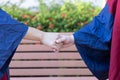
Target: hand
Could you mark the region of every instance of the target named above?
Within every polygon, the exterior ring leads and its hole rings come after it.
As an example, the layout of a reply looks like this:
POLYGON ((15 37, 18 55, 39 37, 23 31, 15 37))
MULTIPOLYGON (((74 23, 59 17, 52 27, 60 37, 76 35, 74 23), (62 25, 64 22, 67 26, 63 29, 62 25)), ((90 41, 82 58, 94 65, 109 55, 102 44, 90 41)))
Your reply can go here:
POLYGON ((60 48, 62 44, 61 43, 59 44, 60 43, 56 44, 55 41, 59 36, 59 34, 57 33, 44 32, 37 29, 36 28, 28 27, 28 30, 24 38, 25 39, 32 40, 39 41, 45 45, 49 46, 49 47, 53 48, 54 51, 59 51, 59 47, 60 48))
POLYGON ((43 36, 41 41, 42 41, 43 44, 48 46, 52 48, 54 50, 52 51, 58 52, 62 45, 62 43, 57 43, 56 45, 56 42, 55 42, 59 36, 59 33, 54 33, 48 32, 44 32, 43 36))
POLYGON ((74 44, 74 39, 73 35, 68 35, 70 36, 66 35, 59 35, 59 36, 56 41, 57 44, 64 43, 59 47, 62 48, 68 47, 74 44))

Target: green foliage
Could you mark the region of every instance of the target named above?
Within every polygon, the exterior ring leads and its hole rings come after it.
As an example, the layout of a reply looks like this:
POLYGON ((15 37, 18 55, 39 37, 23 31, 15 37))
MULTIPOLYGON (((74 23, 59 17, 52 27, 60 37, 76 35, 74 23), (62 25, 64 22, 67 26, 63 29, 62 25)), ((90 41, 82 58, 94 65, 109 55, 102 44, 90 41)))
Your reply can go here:
POLYGON ((71 32, 75 31, 79 29, 91 21, 95 15, 97 15, 101 9, 99 7, 95 6, 94 6, 90 3, 77 2, 75 3, 65 2, 65 4, 61 5, 54 3, 49 3, 52 5, 47 5, 41 0, 39 0, 40 4, 39 6, 39 10, 37 11, 33 11, 35 12, 28 10, 30 9, 22 9, 16 6, 17 5, 13 5, 10 7, 6 6, 2 7, 4 9, 16 19, 26 24, 26 25, 34 27, 44 31, 57 32, 71 32))

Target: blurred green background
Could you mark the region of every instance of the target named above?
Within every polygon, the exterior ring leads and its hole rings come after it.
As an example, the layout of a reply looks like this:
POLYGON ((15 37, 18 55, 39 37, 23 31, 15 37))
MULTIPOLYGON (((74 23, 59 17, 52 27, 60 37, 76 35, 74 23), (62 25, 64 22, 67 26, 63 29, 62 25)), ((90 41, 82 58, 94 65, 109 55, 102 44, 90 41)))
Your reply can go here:
POLYGON ((29 26, 37 28, 37 29, 49 32, 72 32, 76 31, 91 21, 93 18, 95 16, 100 12, 101 8, 97 6, 94 6, 92 3, 88 2, 83 2, 79 0, 74 1, 74 3, 73 3, 68 0, 65 1, 63 5, 52 2, 48 4, 50 4, 49 6, 43 2, 45 0, 38 0, 39 4, 39 6, 35 9, 34 10, 30 8, 30 9, 21 8, 18 6, 21 5, 24 1, 25 0, 20 0, 22 1, 18 4, 20 5, 12 4, 11 6, 9 2, 6 4, 1 6, 2 10, 3 9, 11 15, 11 16, 25 24, 29 26))

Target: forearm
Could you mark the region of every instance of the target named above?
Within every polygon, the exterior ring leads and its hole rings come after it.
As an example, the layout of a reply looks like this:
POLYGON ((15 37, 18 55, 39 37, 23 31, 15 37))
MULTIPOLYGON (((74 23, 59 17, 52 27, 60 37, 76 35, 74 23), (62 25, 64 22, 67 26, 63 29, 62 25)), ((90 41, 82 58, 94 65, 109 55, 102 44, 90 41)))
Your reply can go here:
POLYGON ((33 40, 37 41, 41 41, 45 32, 39 30, 35 28, 29 27, 28 26, 28 30, 24 38, 25 39, 33 40))

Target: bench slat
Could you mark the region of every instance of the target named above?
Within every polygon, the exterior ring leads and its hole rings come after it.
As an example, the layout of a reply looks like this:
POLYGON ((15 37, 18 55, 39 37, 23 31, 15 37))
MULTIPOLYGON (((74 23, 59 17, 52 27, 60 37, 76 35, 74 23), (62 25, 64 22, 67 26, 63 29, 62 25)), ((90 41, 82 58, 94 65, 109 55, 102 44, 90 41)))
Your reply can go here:
POLYGON ((79 53, 75 52, 66 52, 58 53, 44 52, 38 52, 40 53, 35 52, 29 53, 31 52, 25 52, 27 53, 24 52, 22 53, 15 53, 14 57, 12 58, 15 59, 81 59, 81 55, 80 57, 79 53))
POLYGON ((82 67, 86 67, 85 63, 82 61, 68 61, 64 60, 66 61, 12 61, 10 65, 10 68, 14 68, 19 67, 19 68, 23 68, 27 67, 26 68, 31 67, 35 68, 33 67, 38 68, 36 67, 40 68, 39 67, 45 68, 43 67, 54 67, 52 68, 57 67, 65 67, 70 68, 74 67, 74 68, 78 67, 78 68, 82 67))
MULTIPOLYGON (((39 45, 35 44, 37 45, 19 45, 17 49, 17 51, 53 51, 51 48, 44 45, 39 45)), ((72 47, 68 47, 60 50, 61 51, 77 51, 76 47, 74 46, 70 46, 72 47)))
POLYGON ((59 69, 10 69, 10 72, 11 76, 45 76, 46 74, 46 76, 50 75, 48 76, 52 75, 50 76, 55 75, 60 75, 58 76, 62 75, 60 76, 64 75, 68 75, 66 76, 70 75, 69 76, 73 75, 77 76, 78 75, 92 75, 92 73, 87 69, 63 69, 65 68, 61 69, 57 68, 59 69))
POLYGON ((11 78, 11 80, 99 80, 94 77, 89 77, 91 76, 87 77, 37 77, 39 78, 34 77, 30 78, 31 77, 23 78, 25 77, 21 78, 11 78))

